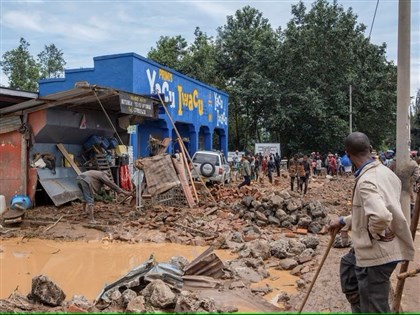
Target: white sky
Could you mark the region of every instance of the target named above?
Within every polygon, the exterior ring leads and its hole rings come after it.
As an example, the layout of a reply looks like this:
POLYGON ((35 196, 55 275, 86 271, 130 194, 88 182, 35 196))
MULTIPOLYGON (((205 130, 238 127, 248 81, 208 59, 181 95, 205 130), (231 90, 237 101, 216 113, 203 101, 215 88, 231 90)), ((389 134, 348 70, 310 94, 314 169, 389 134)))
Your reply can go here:
MULTIPOLYGON (((151 47, 155 47, 160 36, 171 36, 182 35, 190 44, 194 38, 194 32, 196 25, 209 35, 215 37, 217 27, 225 25, 227 15, 234 15, 236 10, 248 5, 257 8, 275 29, 280 26, 284 29, 291 16, 291 5, 299 2, 290 0, 218 1, 207 0, 199 1, 185 1, 99 0, 0 0, 0 49, 1 57, 5 52, 17 47, 21 36, 30 44, 29 50, 34 57, 47 45, 54 44, 63 51, 67 69, 93 67, 93 57, 110 54, 132 52, 146 56, 151 47)), ((398 0, 380 0, 370 42, 377 44, 387 43, 387 58, 397 63, 398 0)), ((415 95, 420 86, 420 0, 411 0, 411 95, 415 95)), ((366 36, 369 34, 377 0, 340 0, 337 2, 347 10, 350 6, 358 16, 358 22, 367 25, 366 36)), ((7 78, 1 72, 0 85, 8 86, 7 78)), ((308 10, 313 1, 305 1, 308 10)))

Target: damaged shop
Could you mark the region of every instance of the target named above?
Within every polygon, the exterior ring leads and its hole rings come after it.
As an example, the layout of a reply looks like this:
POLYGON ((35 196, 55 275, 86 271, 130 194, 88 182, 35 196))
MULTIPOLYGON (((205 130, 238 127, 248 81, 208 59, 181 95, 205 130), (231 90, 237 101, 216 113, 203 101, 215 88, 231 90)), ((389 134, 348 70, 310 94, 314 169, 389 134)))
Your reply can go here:
POLYGON ((22 210, 34 205, 39 205, 52 202, 56 207, 81 197, 81 192, 76 183, 76 176, 85 170, 94 169, 103 171, 119 186, 128 190, 132 189, 131 178, 133 163, 132 146, 130 146, 130 126, 134 126, 141 121, 157 119, 159 103, 158 96, 144 96, 80 82, 73 89, 32 99, 24 102, 0 108, 0 153, 3 162, 0 167, 1 193, 13 211, 9 211, 10 220, 19 219, 22 215, 22 210))

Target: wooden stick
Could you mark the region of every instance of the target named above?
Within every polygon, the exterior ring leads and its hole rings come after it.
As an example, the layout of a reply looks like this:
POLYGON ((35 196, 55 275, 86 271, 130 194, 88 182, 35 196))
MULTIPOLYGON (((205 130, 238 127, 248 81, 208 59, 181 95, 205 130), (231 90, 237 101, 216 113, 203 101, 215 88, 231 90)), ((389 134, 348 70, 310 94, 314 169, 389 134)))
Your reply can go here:
POLYGON ((56 222, 48 227, 44 230, 44 233, 51 229, 53 227, 57 225, 60 220, 65 216, 63 214, 56 222))
POLYGON ((183 142, 181 138, 178 138, 178 141, 181 149, 181 153, 183 161, 183 164, 187 170, 188 175, 192 183, 192 186, 193 190, 197 203, 199 202, 198 194, 197 193, 192 174, 188 165, 188 163, 185 152, 183 142))
MULTIPOLYGON (((402 279, 398 278, 391 310, 394 313, 400 313, 400 307, 404 286, 406 277, 402 279)), ((411 219, 411 223, 410 228, 412 236, 413 242, 415 239, 415 237, 420 214, 420 191, 417 195, 413 215, 411 219)), ((400 271, 400 275, 406 273, 409 265, 409 261, 405 261, 401 263, 400 271)))
POLYGON ((331 237, 326 249, 323 257, 314 276, 310 286, 306 295, 299 309, 298 314, 301 314, 302 311, 310 294, 312 289, 319 274, 327 257, 332 246, 334 242, 338 229, 336 229, 331 235, 331 237))
POLYGON ((411 270, 407 272, 398 274, 397 277, 399 279, 406 279, 408 277, 413 277, 420 273, 420 266, 415 269, 411 270))
MULTIPOLYGON (((192 159, 189 153, 186 149, 181 137, 173 121, 171 116, 164 103, 159 93, 158 96, 164 108, 165 112, 170 120, 173 127, 177 135, 180 146, 185 156, 185 161, 186 165, 188 165, 188 161, 186 160, 186 156, 188 156, 189 160, 192 161, 192 159)), ((200 175, 199 173, 198 177, 213 201, 213 202, 217 203, 215 199, 205 184, 200 175)), ((194 185, 194 182, 191 175, 190 180, 191 178, 192 184, 194 188, 194 192, 196 193, 194 185)), ((199 202, 198 197, 196 194, 197 200, 197 202, 199 202)), ((193 169, 197 172, 194 166, 193 169)), ((187 169, 189 170, 188 166, 187 169)), ((191 174, 190 171, 189 174, 191 174)))

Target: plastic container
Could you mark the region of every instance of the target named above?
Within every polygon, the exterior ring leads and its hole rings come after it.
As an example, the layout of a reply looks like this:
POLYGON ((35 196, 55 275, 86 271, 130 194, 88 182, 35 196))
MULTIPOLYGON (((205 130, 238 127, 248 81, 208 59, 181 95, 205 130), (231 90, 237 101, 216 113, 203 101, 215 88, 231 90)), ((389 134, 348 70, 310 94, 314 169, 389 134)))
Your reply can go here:
POLYGON ((10 208, 13 209, 25 210, 30 208, 32 207, 32 203, 29 197, 25 195, 14 195, 11 199, 10 204, 10 208))
POLYGON ((6 210, 6 202, 5 197, 4 195, 0 195, 0 215, 2 215, 6 210))

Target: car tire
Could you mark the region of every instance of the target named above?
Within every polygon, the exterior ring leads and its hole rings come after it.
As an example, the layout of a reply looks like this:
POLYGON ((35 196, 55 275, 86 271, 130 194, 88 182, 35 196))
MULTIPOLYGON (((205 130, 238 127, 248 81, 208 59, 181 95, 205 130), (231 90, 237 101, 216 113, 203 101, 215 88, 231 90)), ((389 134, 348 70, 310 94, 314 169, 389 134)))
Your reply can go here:
POLYGON ((205 177, 210 177, 214 174, 215 170, 215 166, 212 164, 208 162, 204 162, 206 163, 201 164, 200 169, 200 173, 205 177))

